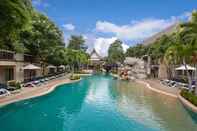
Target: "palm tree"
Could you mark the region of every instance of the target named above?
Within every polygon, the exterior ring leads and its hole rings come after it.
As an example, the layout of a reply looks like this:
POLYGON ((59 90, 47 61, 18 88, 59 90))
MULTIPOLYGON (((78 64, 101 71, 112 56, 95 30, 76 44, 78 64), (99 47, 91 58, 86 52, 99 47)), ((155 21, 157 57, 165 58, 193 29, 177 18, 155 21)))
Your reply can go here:
MULTIPOLYGON (((193 11, 191 19, 189 22, 182 24, 181 25, 182 29, 180 34, 181 34, 182 37, 185 42, 186 43, 191 45, 192 47, 191 53, 192 53, 191 55, 192 59, 192 63, 194 64, 196 68, 195 76, 195 80, 197 83, 197 11, 193 11)), ((197 86, 196 84, 195 93, 197 96, 197 86)))
POLYGON ((182 63, 184 66, 186 70, 187 80, 188 78, 189 90, 191 93, 192 89, 192 77, 189 72, 187 65, 191 63, 191 57, 193 53, 193 48, 192 44, 185 44, 180 34, 181 33, 178 33, 176 39, 176 43, 171 46, 172 47, 169 47, 165 54, 165 60, 166 60, 168 64, 177 64, 182 63))
POLYGON ((173 78, 175 73, 174 71, 175 67, 176 64, 180 63, 180 60, 177 59, 179 59, 177 50, 175 45, 174 45, 170 47, 166 50, 164 57, 164 62, 166 65, 168 69, 169 77, 169 78, 173 78))

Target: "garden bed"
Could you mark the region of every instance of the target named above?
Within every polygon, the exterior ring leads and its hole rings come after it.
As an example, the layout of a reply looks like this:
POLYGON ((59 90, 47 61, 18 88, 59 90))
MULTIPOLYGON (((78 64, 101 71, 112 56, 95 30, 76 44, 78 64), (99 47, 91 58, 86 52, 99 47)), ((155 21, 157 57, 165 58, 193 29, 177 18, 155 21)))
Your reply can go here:
POLYGON ((197 96, 192 92, 187 91, 189 90, 182 90, 180 94, 180 95, 190 102, 194 105, 197 106, 197 96))

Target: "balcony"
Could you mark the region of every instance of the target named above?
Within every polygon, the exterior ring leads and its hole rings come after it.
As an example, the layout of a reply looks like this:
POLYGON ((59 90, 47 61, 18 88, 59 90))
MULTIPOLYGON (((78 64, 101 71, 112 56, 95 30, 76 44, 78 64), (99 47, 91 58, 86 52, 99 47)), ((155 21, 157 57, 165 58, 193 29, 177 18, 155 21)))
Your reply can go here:
POLYGON ((0 58, 1 64, 3 61, 14 62, 18 62, 33 63, 39 63, 40 60, 37 58, 31 55, 26 54, 16 53, 11 51, 5 50, 1 50, 0 48, 0 58))
POLYGON ((24 54, 24 62, 27 62, 32 63, 34 60, 33 56, 31 55, 24 54))
POLYGON ((14 57, 15 53, 11 51, 4 50, 0 50, 0 61, 14 61, 15 58, 14 57))

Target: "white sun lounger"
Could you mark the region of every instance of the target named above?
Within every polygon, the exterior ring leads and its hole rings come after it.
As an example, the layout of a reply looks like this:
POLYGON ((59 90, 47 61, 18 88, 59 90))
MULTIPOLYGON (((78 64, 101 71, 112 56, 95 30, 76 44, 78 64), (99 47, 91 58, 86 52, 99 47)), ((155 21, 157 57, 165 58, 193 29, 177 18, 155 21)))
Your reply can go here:
POLYGON ((2 97, 7 96, 11 94, 8 90, 4 89, 0 89, 0 97, 2 97))

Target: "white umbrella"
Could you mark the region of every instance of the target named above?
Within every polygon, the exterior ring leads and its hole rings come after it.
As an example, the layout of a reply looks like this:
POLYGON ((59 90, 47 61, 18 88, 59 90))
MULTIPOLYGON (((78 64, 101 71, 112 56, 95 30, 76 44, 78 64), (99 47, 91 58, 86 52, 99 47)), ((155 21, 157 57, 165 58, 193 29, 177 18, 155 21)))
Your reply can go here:
POLYGON ((22 68, 25 70, 40 70, 41 68, 32 64, 29 64, 24 67, 22 68))
MULTIPOLYGON (((186 65, 188 71, 189 70, 195 71, 196 69, 195 68, 188 65, 186 65)), ((183 65, 179 67, 174 70, 186 70, 185 66, 183 65)))
POLYGON ((50 65, 46 67, 49 69, 50 68, 54 68, 55 70, 56 66, 50 65))
POLYGON ((60 65, 59 68, 61 68, 65 69, 65 66, 64 65, 60 65))

